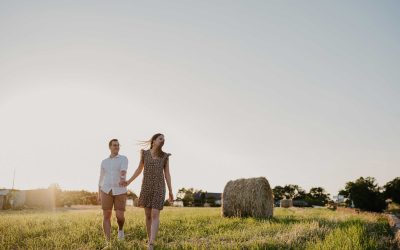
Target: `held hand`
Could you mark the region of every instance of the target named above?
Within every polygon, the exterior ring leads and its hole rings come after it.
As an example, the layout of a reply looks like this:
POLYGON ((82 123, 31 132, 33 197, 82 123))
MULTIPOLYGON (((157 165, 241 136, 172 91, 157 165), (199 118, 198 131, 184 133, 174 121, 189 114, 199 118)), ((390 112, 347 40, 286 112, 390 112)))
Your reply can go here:
POLYGON ((97 200, 100 204, 101 202, 101 196, 102 195, 98 194, 97 200))
POLYGON ((128 185, 127 181, 123 180, 122 179, 119 183, 119 186, 122 187, 126 187, 128 185))
POLYGON ((174 196, 172 192, 170 192, 169 195, 169 201, 171 204, 174 200, 174 196))

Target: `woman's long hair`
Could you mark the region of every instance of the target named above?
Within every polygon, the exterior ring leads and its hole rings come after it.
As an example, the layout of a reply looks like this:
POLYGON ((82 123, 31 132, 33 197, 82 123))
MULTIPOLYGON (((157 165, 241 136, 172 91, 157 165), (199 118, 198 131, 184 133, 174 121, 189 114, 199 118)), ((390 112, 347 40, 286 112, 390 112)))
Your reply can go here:
MULTIPOLYGON (((138 145, 142 146, 143 147, 152 149, 153 147, 153 142, 160 136, 164 134, 161 133, 157 133, 155 134, 148 140, 143 141, 139 141, 138 145)), ((160 148, 160 152, 157 153, 160 153, 161 155, 165 153, 162 149, 163 148, 160 148)))

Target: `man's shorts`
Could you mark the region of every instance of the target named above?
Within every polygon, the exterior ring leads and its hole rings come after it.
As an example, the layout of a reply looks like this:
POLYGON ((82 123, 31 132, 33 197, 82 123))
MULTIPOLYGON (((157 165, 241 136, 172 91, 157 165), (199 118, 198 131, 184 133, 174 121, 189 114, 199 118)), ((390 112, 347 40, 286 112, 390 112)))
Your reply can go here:
POLYGON ((101 201, 102 209, 105 210, 112 210, 112 209, 114 205, 114 210, 126 211, 125 210, 126 202, 127 198, 127 194, 126 193, 117 195, 112 195, 112 191, 111 190, 108 194, 102 191, 101 192, 101 201))

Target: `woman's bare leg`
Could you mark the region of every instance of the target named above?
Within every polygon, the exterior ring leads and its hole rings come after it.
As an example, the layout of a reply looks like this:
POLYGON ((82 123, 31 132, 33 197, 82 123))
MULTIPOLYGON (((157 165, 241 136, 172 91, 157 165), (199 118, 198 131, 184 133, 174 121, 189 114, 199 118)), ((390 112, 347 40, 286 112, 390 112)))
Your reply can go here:
POLYGON ((149 240, 150 240, 151 234, 151 226, 152 222, 151 211, 153 209, 149 208, 144 208, 145 210, 145 214, 146 228, 148 239, 149 240))
POLYGON ((154 243, 158 230, 159 226, 159 218, 160 210, 156 209, 152 209, 151 212, 151 235, 149 243, 154 243))

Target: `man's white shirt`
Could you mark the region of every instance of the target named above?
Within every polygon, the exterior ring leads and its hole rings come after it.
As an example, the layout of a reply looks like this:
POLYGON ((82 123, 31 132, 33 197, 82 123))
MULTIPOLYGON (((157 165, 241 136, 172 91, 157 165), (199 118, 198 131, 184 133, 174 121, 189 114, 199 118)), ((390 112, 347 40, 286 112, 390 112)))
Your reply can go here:
POLYGON ((117 195, 122 194, 127 192, 127 187, 120 187, 119 184, 121 175, 121 171, 127 171, 128 165, 128 160, 126 156, 121 155, 117 155, 114 157, 109 157, 105 159, 101 162, 100 172, 99 185, 100 189, 104 192, 108 194, 111 190, 113 195, 117 195))

